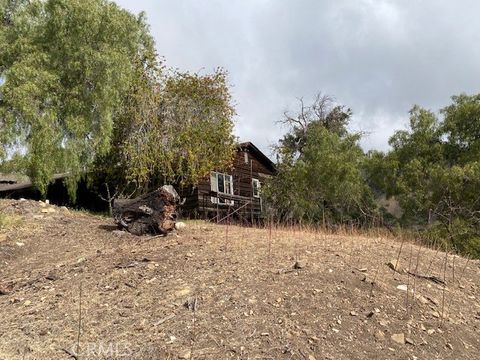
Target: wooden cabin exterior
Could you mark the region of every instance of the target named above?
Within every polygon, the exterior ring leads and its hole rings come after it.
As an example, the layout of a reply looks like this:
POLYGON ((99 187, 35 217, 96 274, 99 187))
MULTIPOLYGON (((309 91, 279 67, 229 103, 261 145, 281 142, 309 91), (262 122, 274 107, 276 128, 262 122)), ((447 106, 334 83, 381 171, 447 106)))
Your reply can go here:
POLYGON ((179 189, 180 196, 186 200, 182 208, 182 216, 194 218, 205 218, 219 222, 228 219, 234 218, 244 222, 253 222, 262 218, 264 208, 261 195, 261 187, 265 180, 276 174, 276 168, 273 162, 249 141, 238 145, 236 155, 231 169, 223 172, 213 171, 194 188, 179 189))

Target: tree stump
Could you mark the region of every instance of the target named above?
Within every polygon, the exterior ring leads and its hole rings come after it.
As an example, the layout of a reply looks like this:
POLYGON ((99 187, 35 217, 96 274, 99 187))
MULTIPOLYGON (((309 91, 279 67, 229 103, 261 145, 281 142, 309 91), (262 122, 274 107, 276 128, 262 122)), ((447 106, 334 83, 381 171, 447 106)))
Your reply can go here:
POLYGON ((135 235, 152 234, 161 234, 165 235, 170 231, 174 229, 177 216, 176 208, 180 201, 180 197, 171 185, 165 185, 154 191, 133 199, 115 199, 113 206, 113 214, 114 220, 120 229, 125 230, 135 235))

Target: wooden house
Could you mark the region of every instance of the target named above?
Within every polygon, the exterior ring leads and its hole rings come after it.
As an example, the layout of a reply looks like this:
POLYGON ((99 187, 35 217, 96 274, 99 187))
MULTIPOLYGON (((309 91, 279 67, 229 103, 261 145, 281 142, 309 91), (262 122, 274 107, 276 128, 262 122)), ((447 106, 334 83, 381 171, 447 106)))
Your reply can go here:
POLYGON ((262 218, 264 208, 261 195, 261 187, 267 178, 275 175, 276 171, 275 164, 254 145, 250 141, 238 145, 233 165, 230 170, 222 172, 218 171, 213 171, 196 186, 185 189, 179 189, 180 196, 186 199, 182 209, 182 215, 195 218, 207 218, 214 221, 221 222, 227 218, 234 218, 244 222, 253 222, 262 218))

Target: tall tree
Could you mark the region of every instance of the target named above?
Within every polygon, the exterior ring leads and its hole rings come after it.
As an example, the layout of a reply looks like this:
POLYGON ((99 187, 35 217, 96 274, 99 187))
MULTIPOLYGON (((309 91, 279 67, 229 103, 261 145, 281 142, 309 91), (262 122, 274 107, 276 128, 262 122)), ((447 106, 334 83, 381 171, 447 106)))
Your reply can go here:
POLYGON ((447 139, 447 144, 446 155, 450 164, 459 163, 464 164, 473 161, 478 161, 480 158, 480 94, 474 95, 461 94, 452 98, 452 104, 444 108, 442 112, 444 119, 442 130, 447 139))
POLYGON ((364 154, 358 143, 361 135, 348 133, 347 127, 351 114, 350 109, 334 104, 328 96, 317 96, 313 104, 307 107, 301 102, 299 113, 293 116, 286 112, 284 122, 290 125, 290 130, 280 141, 277 151, 280 159, 278 175, 268 184, 265 191, 268 202, 278 217, 285 219, 291 218, 297 220, 317 221, 333 223, 350 220, 366 222, 370 218, 373 207, 371 194, 363 178, 362 169, 364 154))
POLYGON ((135 188, 145 191, 164 183, 178 183, 184 185, 195 185, 213 169, 220 169, 229 167, 233 159, 236 140, 232 133, 234 111, 227 81, 227 73, 219 68, 213 74, 203 75, 176 72, 157 81, 154 75, 140 77, 126 99, 127 108, 115 129, 114 145, 109 155, 110 160, 100 159, 99 164, 109 183, 115 184, 123 190, 135 188))
POLYGON ((306 104, 302 98, 299 99, 299 103, 298 110, 293 114, 289 111, 284 111, 284 117, 281 123, 285 124, 289 127, 289 131, 280 141, 280 145, 283 149, 282 152, 287 151, 290 155, 297 156, 301 153, 306 139, 309 128, 312 124, 319 125, 331 132, 336 134, 341 137, 347 135, 347 126, 350 120, 352 113, 351 109, 344 106, 335 104, 332 97, 318 92, 311 104, 306 104))
POLYGON ((390 174, 396 174, 389 179, 395 183, 390 183, 388 195, 395 196, 400 202, 406 223, 424 224, 428 221, 430 212, 434 205, 430 196, 432 187, 436 187, 434 173, 436 168, 443 165, 443 149, 441 127, 439 120, 433 112, 422 108, 415 105, 410 112, 410 129, 398 131, 390 138, 389 143, 392 149, 385 160, 391 165, 390 174))
POLYGON ((441 110, 442 118, 438 118, 433 112, 415 105, 410 112, 410 124, 409 129, 396 132, 390 139, 391 151, 383 157, 384 162, 379 166, 378 156, 370 158, 369 178, 390 196, 394 196, 398 200, 403 212, 402 221, 405 226, 413 226, 417 229, 422 230, 425 236, 433 241, 442 241, 446 246, 462 252, 480 256, 480 198, 477 193, 480 186, 480 95, 470 96, 463 94, 452 98, 452 103, 441 110))
POLYGON ((129 89, 135 74, 135 63, 147 52, 153 52, 153 43, 142 15, 137 17, 118 7, 115 3, 105 0, 33 0, 18 6, 9 0, 1 11, 4 20, 0 29, 0 40, 2 47, 0 55, 0 75, 4 82, 0 86, 0 124, 2 128, 0 162, 16 151, 24 153, 27 165, 26 171, 40 190, 44 192, 54 172, 69 172, 68 181, 70 192, 74 198, 77 180, 91 165, 96 157, 107 153, 110 148, 115 116, 122 110, 122 100, 129 89))

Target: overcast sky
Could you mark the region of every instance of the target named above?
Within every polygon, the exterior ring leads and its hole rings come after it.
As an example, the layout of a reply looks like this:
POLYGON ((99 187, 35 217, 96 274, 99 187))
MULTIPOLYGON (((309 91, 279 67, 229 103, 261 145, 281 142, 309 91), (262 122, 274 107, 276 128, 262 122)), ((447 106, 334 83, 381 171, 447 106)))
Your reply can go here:
POLYGON ((480 93, 480 1, 476 0, 390 0, 190 0, 115 0, 119 5, 135 13, 144 10, 147 14, 159 55, 164 56, 168 66, 190 71, 208 73, 220 66, 228 70, 238 114, 236 121, 236 135, 243 141, 252 141, 269 155, 269 147, 286 131, 276 124, 285 109, 294 109, 298 97, 309 99, 319 91, 334 96, 338 102, 352 108, 355 117, 350 128, 370 133, 362 142, 363 148, 387 150, 388 139, 395 129, 404 128, 408 121, 408 111, 414 103, 435 110, 449 103, 450 96, 461 92, 480 93))

